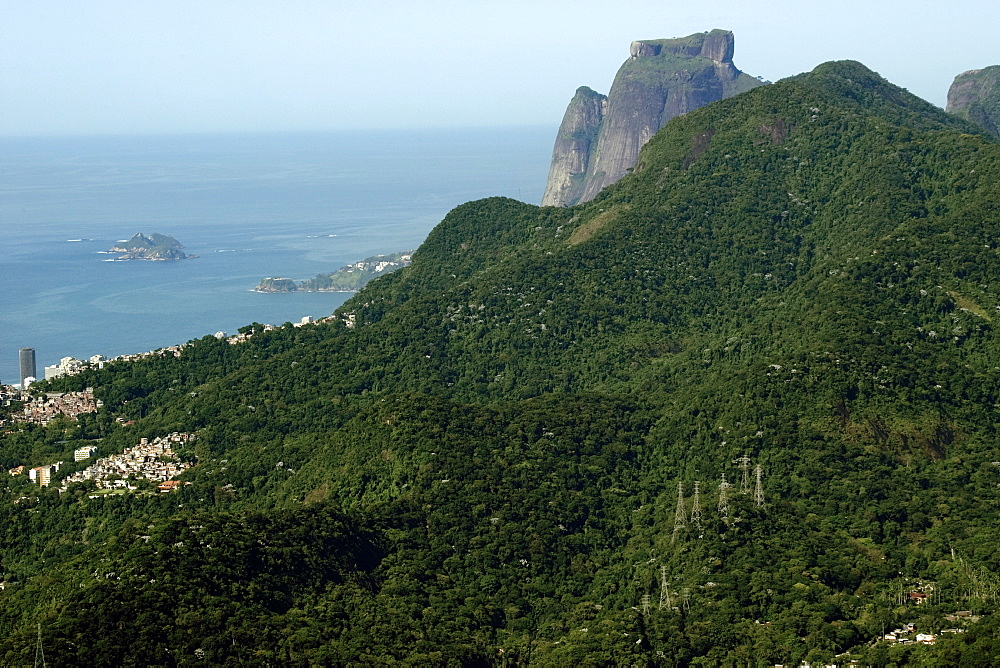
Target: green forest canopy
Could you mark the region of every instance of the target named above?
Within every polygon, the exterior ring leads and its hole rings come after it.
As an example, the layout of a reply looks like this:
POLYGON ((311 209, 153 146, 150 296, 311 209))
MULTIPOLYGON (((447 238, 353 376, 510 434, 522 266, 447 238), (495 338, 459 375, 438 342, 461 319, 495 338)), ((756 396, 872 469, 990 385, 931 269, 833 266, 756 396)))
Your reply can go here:
POLYGON ((206 336, 182 350, 55 381, 63 390, 93 385, 105 408, 92 416, 4 433, 3 454, 32 464, 90 442, 110 454, 142 438, 178 431, 200 434, 186 457, 197 461, 179 492, 89 499, 86 484, 60 494, 6 478, 2 508, 0 650, 6 663, 26 663, 40 626, 52 665, 194 664, 371 665, 730 665, 844 661, 847 655, 868 664, 989 665, 997 662, 996 607, 998 357, 1000 149, 995 141, 852 62, 839 62, 705 107, 672 121, 646 146, 633 173, 588 204, 562 210, 495 197, 458 206, 434 229, 407 268, 375 280, 322 324, 261 330, 240 345, 206 336), (939 638, 933 646, 878 641, 906 622, 939 638))

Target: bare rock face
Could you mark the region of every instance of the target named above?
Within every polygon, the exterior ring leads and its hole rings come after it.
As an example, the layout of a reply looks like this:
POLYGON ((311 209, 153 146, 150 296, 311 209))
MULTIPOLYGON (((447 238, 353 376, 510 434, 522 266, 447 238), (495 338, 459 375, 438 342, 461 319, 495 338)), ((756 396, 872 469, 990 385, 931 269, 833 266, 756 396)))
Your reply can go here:
POLYGON ((566 206, 591 200, 606 186, 617 181, 635 165, 640 148, 670 119, 704 105, 760 86, 762 82, 739 71, 732 63, 734 44, 731 31, 715 30, 676 39, 634 41, 630 47, 630 57, 620 68, 607 98, 585 87, 578 90, 565 115, 556 140, 543 206, 566 206))
POLYGON ((608 98, 585 86, 578 89, 567 109, 557 135, 546 190, 542 201, 543 205, 557 205, 561 203, 579 201, 583 193, 584 181, 597 140, 608 98))
POLYGON ((994 135, 1000 134, 1000 66, 991 66, 986 68, 964 72, 955 78, 948 92, 946 111, 976 123, 994 135))

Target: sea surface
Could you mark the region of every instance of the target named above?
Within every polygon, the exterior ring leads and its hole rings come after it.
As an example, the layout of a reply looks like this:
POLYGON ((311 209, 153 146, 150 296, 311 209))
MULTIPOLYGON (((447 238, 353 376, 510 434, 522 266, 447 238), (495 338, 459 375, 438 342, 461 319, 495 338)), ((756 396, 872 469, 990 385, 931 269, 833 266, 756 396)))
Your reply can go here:
POLYGON ((251 291, 263 276, 279 276, 302 280, 373 255, 416 248, 449 210, 466 201, 498 195, 538 204, 544 190, 555 127, 324 133, 45 138, 0 138, 0 383, 18 383, 18 348, 35 348, 38 378, 62 357, 113 356, 147 351, 258 322, 275 324, 328 315, 352 295, 344 293, 261 294, 251 291), (196 258, 177 262, 117 261, 106 251, 116 242, 139 232, 173 235, 196 258))

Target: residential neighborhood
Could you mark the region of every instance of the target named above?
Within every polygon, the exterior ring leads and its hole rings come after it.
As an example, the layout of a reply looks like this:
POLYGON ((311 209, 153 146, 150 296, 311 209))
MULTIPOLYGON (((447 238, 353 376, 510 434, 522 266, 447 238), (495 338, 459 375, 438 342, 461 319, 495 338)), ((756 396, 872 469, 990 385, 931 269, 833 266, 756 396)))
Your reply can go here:
MULTIPOLYGON (((138 445, 124 450, 122 454, 98 459, 94 464, 79 472, 69 475, 61 481, 60 491, 65 491, 71 483, 95 480, 99 489, 135 489, 135 479, 144 479, 159 483, 171 481, 193 465, 187 462, 182 462, 173 450, 175 446, 195 441, 195 435, 190 433, 174 432, 167 436, 150 439, 142 438, 138 445)), ((159 491, 170 491, 175 485, 161 486, 159 491)))
POLYGON ((14 391, 5 396, 7 400, 24 402, 23 408, 16 413, 12 414, 9 420, 0 422, 0 426, 5 423, 24 423, 45 424, 58 417, 67 417, 74 418, 81 414, 94 412, 103 404, 95 398, 92 390, 88 389, 81 392, 49 393, 39 396, 33 396, 26 392, 14 391))

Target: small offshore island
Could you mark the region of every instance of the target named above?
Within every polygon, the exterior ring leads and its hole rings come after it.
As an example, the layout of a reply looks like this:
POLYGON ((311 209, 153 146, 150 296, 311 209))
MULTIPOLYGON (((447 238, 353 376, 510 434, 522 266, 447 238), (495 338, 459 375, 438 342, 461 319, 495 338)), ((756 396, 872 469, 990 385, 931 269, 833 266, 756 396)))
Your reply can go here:
POLYGON ((148 236, 142 233, 136 233, 130 240, 118 242, 106 252, 111 253, 122 253, 116 260, 120 261, 129 260, 172 261, 194 258, 198 256, 185 254, 182 250, 183 246, 179 241, 168 235, 153 233, 148 236))
POLYGON ((332 273, 320 274, 311 279, 297 282, 290 278, 276 277, 263 278, 253 291, 268 293, 303 292, 356 292, 373 279, 409 265, 413 250, 390 254, 373 256, 343 267, 332 273))

